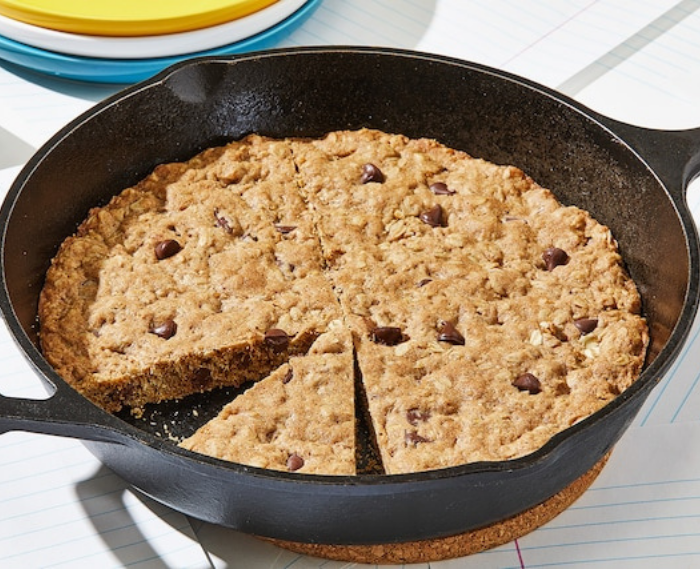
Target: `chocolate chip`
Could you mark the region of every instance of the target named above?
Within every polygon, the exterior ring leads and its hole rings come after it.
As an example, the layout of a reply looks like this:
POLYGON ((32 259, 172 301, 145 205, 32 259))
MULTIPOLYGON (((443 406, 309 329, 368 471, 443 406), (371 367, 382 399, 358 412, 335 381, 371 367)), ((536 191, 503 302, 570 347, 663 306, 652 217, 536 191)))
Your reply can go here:
POLYGON ((233 231, 229 221, 227 218, 219 214, 219 210, 215 208, 214 214, 216 221, 216 225, 224 230, 227 234, 232 234, 233 231))
POLYGON ((416 426, 420 422, 424 422, 428 420, 431 415, 429 411, 422 411, 417 408, 411 408, 406 413, 406 419, 411 425, 416 426))
POLYGON ((453 195, 457 192, 449 188, 445 183, 441 182, 435 182, 428 187, 436 195, 453 195))
POLYGON ((298 470, 304 466, 304 459, 297 454, 293 453, 287 458, 287 465, 288 471, 293 472, 298 470))
POLYGON ((420 443, 426 443, 431 442, 431 440, 420 435, 415 431, 405 431, 405 440, 406 444, 411 444, 416 447, 420 443))
POLYGON ((550 247, 543 252, 542 257, 546 265, 547 270, 551 271, 558 266, 566 264, 568 262, 569 258, 568 254, 563 250, 559 248, 554 247, 550 247))
POLYGON ((445 321, 442 325, 438 337, 438 341, 442 342, 446 342, 455 345, 465 345, 465 339, 463 335, 456 329, 454 325, 450 322, 445 321))
POLYGON ((541 392, 541 383, 539 379, 531 373, 528 372, 521 375, 516 378, 512 385, 516 387, 522 391, 529 391, 530 394, 536 394, 541 392))
POLYGON ((264 339, 265 344, 272 348, 273 352, 278 353, 283 351, 289 346, 289 337, 285 331, 280 329, 273 329, 266 331, 264 339))
POLYGON ((419 219, 432 227, 442 227, 444 223, 443 208, 438 204, 428 210, 424 212, 419 215, 419 219))
POLYGON ((424 286, 433 281, 429 278, 425 278, 418 282, 416 286, 419 287, 419 288, 424 286))
POLYGON ((285 384, 289 383, 293 378, 293 368, 292 370, 291 366, 285 375, 282 380, 282 383, 285 384))
POLYGON ((158 242, 154 248, 155 254, 158 260, 162 260, 173 256, 179 252, 182 248, 180 244, 176 240, 171 239, 158 242))
POLYGON ((192 384, 194 388, 201 391, 206 389, 210 385, 212 381, 211 371, 207 368, 202 367, 195 371, 192 377, 192 384))
POLYGON ((288 225, 283 225, 276 224, 275 229, 280 233, 284 235, 290 233, 296 229, 296 226, 288 225))
POLYGON ((580 331, 583 336, 592 332, 597 328, 598 324, 598 320, 589 318, 582 318, 574 321, 574 326, 580 331))
POLYGON ((151 328, 150 332, 164 339, 168 339, 172 337, 176 334, 177 330, 177 325, 175 321, 171 319, 166 319, 160 324, 151 328))
POLYGON ((364 184, 371 182, 383 183, 385 179, 383 174, 379 168, 376 165, 369 163, 363 165, 362 170, 361 179, 361 183, 364 184))
POLYGON ((401 328, 397 327, 383 326, 385 327, 375 327, 371 333, 372 340, 376 343, 388 346, 393 346, 399 344, 404 340, 401 328))

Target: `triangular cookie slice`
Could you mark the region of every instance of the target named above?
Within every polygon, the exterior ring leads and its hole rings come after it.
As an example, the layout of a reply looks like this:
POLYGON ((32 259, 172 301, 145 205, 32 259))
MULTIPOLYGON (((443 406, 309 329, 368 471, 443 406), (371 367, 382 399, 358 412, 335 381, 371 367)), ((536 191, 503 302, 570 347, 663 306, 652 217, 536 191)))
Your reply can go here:
POLYGON ((225 460, 270 469, 307 473, 341 475, 355 474, 355 420, 353 347, 349 332, 339 322, 332 329, 318 338, 307 355, 294 357, 223 408, 219 415, 200 428, 197 432, 180 444, 184 448, 225 460))

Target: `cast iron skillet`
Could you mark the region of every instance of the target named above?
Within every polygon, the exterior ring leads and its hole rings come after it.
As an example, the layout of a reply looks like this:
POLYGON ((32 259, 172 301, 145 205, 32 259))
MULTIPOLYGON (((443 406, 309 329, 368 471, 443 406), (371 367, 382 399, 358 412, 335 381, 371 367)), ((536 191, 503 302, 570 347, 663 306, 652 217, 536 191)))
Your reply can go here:
POLYGON ((142 492, 186 514, 254 534, 299 542, 349 544, 389 543, 451 535, 504 519, 543 501, 589 470, 616 442, 676 356, 690 328, 698 303, 699 250, 697 234, 685 202, 686 185, 700 170, 700 131, 662 132, 633 127, 610 120, 545 87, 493 69, 448 58, 396 50, 352 48, 297 48, 223 58, 204 58, 176 66, 101 103, 62 129, 31 159, 12 186, 0 213, 2 265, 0 305, 15 341, 54 395, 44 402, 0 397, 0 431, 21 430, 80 438, 101 461, 142 492), (425 473, 390 476, 325 477, 268 471, 219 461, 184 451, 140 425, 102 412, 67 386, 45 361, 37 347, 36 309, 44 273, 61 240, 72 232, 88 210, 144 176, 158 163, 188 158, 200 150, 252 132, 277 136, 319 136, 330 130, 365 126, 431 138, 494 162, 518 165, 565 202, 588 209, 616 235, 631 273, 640 286, 652 340, 647 366, 637 383, 602 410, 559 435, 534 454, 514 461, 473 464, 425 473))

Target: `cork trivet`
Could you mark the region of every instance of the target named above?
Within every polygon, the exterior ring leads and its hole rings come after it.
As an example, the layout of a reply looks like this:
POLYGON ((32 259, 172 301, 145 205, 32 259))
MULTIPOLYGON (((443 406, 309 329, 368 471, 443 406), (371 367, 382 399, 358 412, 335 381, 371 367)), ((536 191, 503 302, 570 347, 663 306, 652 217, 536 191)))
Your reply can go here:
POLYGON ((571 505, 592 483, 601 471, 608 459, 609 453, 591 469, 568 486, 547 500, 523 512, 505 520, 490 525, 453 536, 425 540, 383 545, 337 545, 311 544, 264 538, 271 543, 294 552, 317 557, 340 561, 370 564, 399 564, 432 562, 470 555, 508 543, 533 531, 551 520, 571 505))

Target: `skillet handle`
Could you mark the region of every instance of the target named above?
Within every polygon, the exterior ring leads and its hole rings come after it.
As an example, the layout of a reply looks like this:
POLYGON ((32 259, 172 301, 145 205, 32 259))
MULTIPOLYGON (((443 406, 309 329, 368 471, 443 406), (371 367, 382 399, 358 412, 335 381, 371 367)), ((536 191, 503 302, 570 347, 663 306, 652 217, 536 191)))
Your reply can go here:
POLYGON ((47 399, 12 398, 0 394, 0 434, 11 431, 22 431, 102 442, 118 442, 118 433, 107 425, 110 416, 76 393, 68 386, 56 386, 55 392, 47 399))
POLYGON ((653 129, 636 126, 621 122, 599 115, 599 120, 633 148, 657 175, 669 191, 676 204, 686 209, 686 200, 688 184, 700 174, 700 128, 670 131, 653 129))

